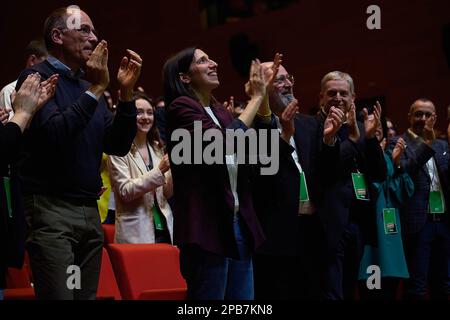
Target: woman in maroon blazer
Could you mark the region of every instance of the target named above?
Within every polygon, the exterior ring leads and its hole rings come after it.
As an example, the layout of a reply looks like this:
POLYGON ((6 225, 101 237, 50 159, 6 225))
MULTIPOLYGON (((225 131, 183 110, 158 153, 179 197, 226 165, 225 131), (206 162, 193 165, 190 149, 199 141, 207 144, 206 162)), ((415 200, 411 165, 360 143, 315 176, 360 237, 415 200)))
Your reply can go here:
POLYGON ((247 130, 251 125, 257 113, 263 116, 270 116, 270 109, 265 99, 268 80, 264 79, 262 68, 258 60, 252 62, 249 81, 246 86, 246 91, 251 98, 244 112, 236 120, 227 109, 216 101, 211 92, 219 86, 217 69, 219 65, 209 58, 207 54, 198 48, 188 48, 181 51, 165 63, 163 70, 169 152, 174 184, 174 243, 179 246, 181 270, 188 284, 188 299, 253 299, 253 271, 251 254, 265 239, 252 204, 250 189, 250 169, 248 165, 241 164, 237 165, 235 156, 224 156, 221 164, 205 164, 203 157, 200 164, 194 164, 193 157, 202 157, 204 148, 207 143, 192 140, 199 132, 194 133, 194 129, 201 130, 200 137, 207 129, 219 129, 225 136, 225 129, 240 129, 247 130), (186 129, 191 139, 190 152, 181 155, 178 144, 185 143, 182 139, 174 141, 181 131, 176 129, 186 129), (190 161, 180 161, 180 155, 188 157, 190 161), (202 145, 201 150, 194 148, 195 143, 202 145), (201 121, 201 125, 194 125, 194 121, 201 121))

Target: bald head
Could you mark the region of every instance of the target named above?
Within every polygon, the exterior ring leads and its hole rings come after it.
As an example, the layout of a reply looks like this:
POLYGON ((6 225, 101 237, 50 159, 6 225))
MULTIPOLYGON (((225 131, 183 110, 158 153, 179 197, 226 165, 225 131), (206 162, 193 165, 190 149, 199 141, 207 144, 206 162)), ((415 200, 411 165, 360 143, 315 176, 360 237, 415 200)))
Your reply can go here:
POLYGON ((435 107, 432 101, 426 98, 420 98, 413 102, 413 103, 410 107, 409 113, 412 114, 416 109, 417 108, 424 106, 426 106, 433 109, 433 112, 435 112, 435 107))
POLYGON ((422 136, 425 125, 427 120, 431 117, 436 114, 436 110, 433 102, 428 99, 420 98, 413 103, 410 108, 408 116, 410 125, 410 129, 417 135, 422 136))

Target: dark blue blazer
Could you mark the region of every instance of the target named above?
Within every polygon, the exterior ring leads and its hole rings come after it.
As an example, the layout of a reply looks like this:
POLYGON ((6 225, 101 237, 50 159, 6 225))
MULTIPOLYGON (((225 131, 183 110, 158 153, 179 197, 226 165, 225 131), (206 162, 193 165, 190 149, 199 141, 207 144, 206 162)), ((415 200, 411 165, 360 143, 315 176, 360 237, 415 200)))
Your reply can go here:
POLYGON ((341 142, 338 168, 330 178, 330 182, 323 189, 323 200, 319 209, 320 216, 322 221, 327 238, 328 249, 333 253, 342 236, 346 226, 351 221, 359 224, 363 233, 365 242, 375 242, 376 231, 375 226, 376 219, 372 202, 366 201, 356 200, 352 180, 351 173, 358 171, 365 174, 370 188, 370 182, 381 182, 386 179, 387 171, 383 152, 376 138, 366 139, 364 125, 359 121, 360 140, 356 143, 352 142, 346 135, 342 133, 343 129, 342 127, 339 133, 341 142))
MULTIPOLYGON (((450 172, 449 167, 450 156, 449 145, 446 141, 437 139, 429 146, 424 143, 422 139, 412 137, 407 132, 401 137, 405 140, 407 147, 401 157, 401 166, 410 176, 414 183, 414 194, 405 204, 401 209, 402 217, 402 229, 405 234, 410 234, 419 232, 426 222, 428 213, 430 186, 431 180, 426 164, 431 157, 434 157, 438 172, 446 203, 447 214, 450 203, 450 180, 449 176, 450 172)), ((390 145, 390 149, 394 148, 398 138, 395 138, 390 145)))
POLYGON ((17 161, 22 143, 22 134, 20 128, 14 123, 8 123, 4 127, 0 122, 0 150, 2 151, 0 159, 0 255, 0 289, 5 287, 4 271, 8 267, 14 267, 21 268, 23 262, 26 225, 25 217, 22 205, 20 188, 13 164, 17 161), (3 179, 6 175, 11 178, 12 212, 12 217, 9 216, 7 208, 6 195, 4 188, 3 179))
MULTIPOLYGON (((279 142, 279 169, 276 175, 255 176, 254 191, 255 207, 267 239, 260 252, 275 255, 287 255, 294 256, 298 254, 299 235, 298 230, 298 220, 300 185, 300 174, 292 156, 294 148, 280 137, 279 142)), ((317 208, 322 201, 322 189, 333 171, 335 171, 339 162, 339 141, 332 148, 323 143, 323 129, 321 124, 315 117, 299 114, 294 119, 295 130, 294 139, 298 153, 299 161, 306 177, 310 199, 317 208)), ((257 121, 256 128, 263 127, 257 121)))

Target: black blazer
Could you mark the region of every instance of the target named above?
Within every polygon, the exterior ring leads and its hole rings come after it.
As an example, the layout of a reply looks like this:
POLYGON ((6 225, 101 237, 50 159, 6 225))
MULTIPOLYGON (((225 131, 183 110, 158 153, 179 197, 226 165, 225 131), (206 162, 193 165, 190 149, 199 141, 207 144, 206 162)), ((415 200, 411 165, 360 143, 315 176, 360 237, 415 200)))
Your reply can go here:
POLYGON ((20 268, 23 263, 26 226, 24 212, 22 208, 21 198, 18 180, 16 176, 14 167, 9 166, 16 162, 18 158, 22 143, 22 134, 20 128, 14 123, 8 123, 4 127, 0 122, 0 148, 1 152, 0 161, 0 238, 0 289, 5 287, 4 271, 8 267, 15 267, 20 268), (9 217, 7 208, 6 195, 4 188, 3 177, 8 176, 11 178, 11 188, 13 216, 9 217))
POLYGON ((323 200, 319 209, 320 216, 327 238, 328 249, 333 252, 341 238, 344 230, 350 221, 354 221, 361 226, 365 242, 374 242, 376 234, 376 220, 374 206, 371 201, 366 201, 356 200, 352 182, 351 173, 359 171, 365 174, 369 187, 371 182, 381 182, 386 179, 387 171, 383 152, 376 138, 366 139, 364 125, 358 121, 358 125, 360 133, 360 139, 358 143, 354 143, 341 133, 344 128, 341 128, 339 134, 344 137, 341 137, 339 161, 338 168, 330 178, 329 182, 323 189, 323 200))
MULTIPOLYGON (((253 190, 255 208, 267 239, 260 252, 278 255, 296 255, 298 251, 298 220, 300 185, 300 174, 292 156, 294 148, 280 137, 279 141, 279 171, 274 175, 255 175, 253 190)), ((321 123, 314 117, 299 114, 294 118, 295 130, 294 139, 298 153, 299 161, 305 174, 310 198, 314 205, 318 206, 322 200, 321 189, 330 176, 329 171, 334 171, 339 161, 339 141, 332 148, 323 143, 323 129, 321 123)), ((256 122, 256 128, 263 127, 260 123, 256 122)))
MULTIPOLYGON (((449 167, 450 156, 449 145, 446 141, 436 139, 430 147, 420 139, 411 137, 407 132, 401 137, 405 140, 407 147, 401 157, 401 168, 409 174, 414 183, 414 194, 404 205, 401 209, 402 219, 402 226, 404 234, 409 234, 419 232, 426 222, 428 213, 429 197, 431 179, 428 171, 426 165, 430 158, 434 157, 438 172, 446 203, 447 213, 449 212, 450 198, 450 180, 449 176, 450 172, 449 167)), ((393 149, 398 139, 397 137, 390 143, 390 148, 393 149)))

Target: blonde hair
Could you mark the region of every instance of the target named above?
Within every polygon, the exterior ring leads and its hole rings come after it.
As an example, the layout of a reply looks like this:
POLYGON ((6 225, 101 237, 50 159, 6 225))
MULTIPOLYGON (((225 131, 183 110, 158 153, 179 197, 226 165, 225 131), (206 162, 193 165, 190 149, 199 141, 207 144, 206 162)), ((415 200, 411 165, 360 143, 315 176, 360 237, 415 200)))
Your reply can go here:
POLYGON ((322 78, 321 83, 321 92, 323 92, 325 85, 328 81, 335 80, 343 80, 348 82, 350 89, 351 94, 355 93, 354 87, 354 83, 352 78, 349 74, 339 71, 333 71, 328 73, 322 78))

